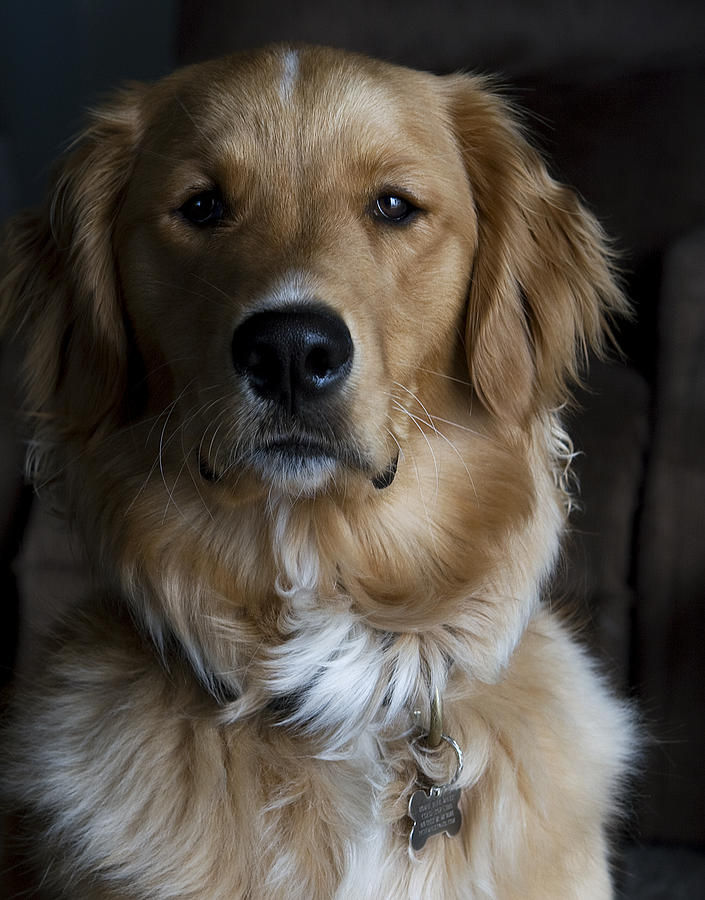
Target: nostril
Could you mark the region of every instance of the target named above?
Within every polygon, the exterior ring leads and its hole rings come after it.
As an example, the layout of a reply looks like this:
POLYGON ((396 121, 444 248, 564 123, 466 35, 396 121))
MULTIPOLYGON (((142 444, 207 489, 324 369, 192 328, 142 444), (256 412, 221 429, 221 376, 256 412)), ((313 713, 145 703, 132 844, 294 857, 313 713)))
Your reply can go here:
POLYGON ((232 344, 233 363, 236 371, 245 377, 259 391, 265 390, 270 386, 276 385, 280 381, 284 364, 274 344, 269 343, 246 323, 244 327, 239 328, 235 333, 232 344))
POLYGON ((350 359, 350 350, 347 345, 343 346, 332 345, 318 345, 309 349, 306 355, 303 368, 305 376, 321 381, 335 377, 350 359))
POLYGON ((308 322, 299 359, 294 364, 298 369, 296 376, 298 380, 298 389, 304 393, 319 394, 341 383, 350 371, 353 352, 353 345, 349 330, 341 318, 322 318, 308 322))
POLYGON ((261 385, 278 381, 281 375, 282 365, 280 358, 275 350, 265 345, 259 345, 251 349, 243 365, 237 367, 246 372, 251 379, 261 385))
POLYGON ((312 377, 321 379, 329 375, 331 371, 330 356, 328 350, 323 347, 316 347, 311 349, 306 357, 304 366, 306 373, 312 377))

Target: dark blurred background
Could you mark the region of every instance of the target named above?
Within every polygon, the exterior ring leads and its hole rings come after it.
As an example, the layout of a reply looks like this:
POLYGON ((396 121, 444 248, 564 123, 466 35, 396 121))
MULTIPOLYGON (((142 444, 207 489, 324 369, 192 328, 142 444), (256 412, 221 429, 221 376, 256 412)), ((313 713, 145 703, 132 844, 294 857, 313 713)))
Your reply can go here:
MULTIPOLYGON (((554 174, 575 186, 612 235, 621 255, 625 284, 637 310, 637 320, 621 329, 627 361, 595 365, 572 422, 582 497, 555 594, 575 607, 585 635, 619 689, 638 703, 649 737, 617 868, 623 897, 666 900, 705 898, 705 4, 700 0, 476 0, 335 3, 264 0, 252 4, 227 0, 100 0, 5 0, 0 6, 0 219, 44 196, 51 162, 80 127, 82 111, 123 80, 155 79, 177 65, 275 40, 302 40, 357 49, 389 60, 442 73, 464 68, 501 74, 507 93, 527 111, 527 122, 538 146, 550 157, 554 174)), ((3 351, 0 428, 0 571, 3 678, 9 680, 18 645, 21 660, 32 657, 32 632, 42 631, 53 614, 83 583, 82 566, 62 524, 51 518, 21 483, 21 447, 12 426, 14 354, 8 346, 3 351)))

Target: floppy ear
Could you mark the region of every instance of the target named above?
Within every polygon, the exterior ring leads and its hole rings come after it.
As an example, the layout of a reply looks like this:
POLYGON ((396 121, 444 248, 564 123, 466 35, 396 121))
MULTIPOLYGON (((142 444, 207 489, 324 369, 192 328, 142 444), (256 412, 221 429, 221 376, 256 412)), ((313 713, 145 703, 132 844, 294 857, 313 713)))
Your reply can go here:
POLYGON ((538 153, 530 147, 505 102, 490 90, 486 78, 454 75, 445 81, 449 92, 452 121, 476 203, 479 233, 469 294, 466 334, 466 348, 471 379, 481 400, 492 412, 507 421, 521 425, 536 409, 557 407, 567 399, 569 382, 578 378, 580 366, 591 347, 600 353, 611 315, 626 312, 628 307, 618 288, 601 228, 568 188, 551 179, 538 153))
POLYGON ((56 175, 47 204, 39 210, 20 214, 8 226, 2 251, 3 273, 0 283, 0 333, 18 336, 25 353, 26 406, 38 441, 84 440, 119 413, 126 387, 126 339, 112 249, 113 227, 132 165, 139 134, 139 102, 142 90, 137 87, 116 96, 111 105, 92 114, 88 125, 56 175))

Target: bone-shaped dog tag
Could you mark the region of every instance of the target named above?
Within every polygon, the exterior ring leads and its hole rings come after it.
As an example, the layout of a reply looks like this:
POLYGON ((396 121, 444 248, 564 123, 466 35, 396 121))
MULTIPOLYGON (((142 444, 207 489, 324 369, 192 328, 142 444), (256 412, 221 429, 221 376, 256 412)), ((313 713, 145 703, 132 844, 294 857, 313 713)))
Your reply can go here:
POLYGON ((459 807, 461 789, 448 786, 431 788, 429 793, 422 789, 415 791, 409 800, 409 816, 414 822, 410 836, 410 846, 415 852, 422 849, 429 837, 444 832, 449 836, 455 836, 460 830, 462 822, 462 817, 459 807))

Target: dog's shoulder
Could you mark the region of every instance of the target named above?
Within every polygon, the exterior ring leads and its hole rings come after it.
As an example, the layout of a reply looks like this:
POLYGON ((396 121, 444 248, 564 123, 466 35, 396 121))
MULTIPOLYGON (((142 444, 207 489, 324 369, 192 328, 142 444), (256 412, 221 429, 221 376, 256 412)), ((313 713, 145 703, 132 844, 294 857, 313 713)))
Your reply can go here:
POLYGON ((72 613, 71 620, 48 638, 40 662, 15 690, 5 727, 2 783, 5 805, 18 814, 31 864, 45 875, 49 891, 67 883, 82 884, 82 875, 107 868, 122 875, 126 882, 146 876, 154 828, 172 848, 195 837, 186 833, 193 822, 208 821, 201 809, 190 819, 184 812, 193 796, 209 797, 222 792, 223 766, 217 766, 221 745, 214 704, 189 675, 180 659, 161 658, 127 614, 105 614, 111 605, 96 597, 72 613))
POLYGON ((559 832, 562 819, 566 835, 578 822, 600 828, 606 806, 617 812, 613 799, 621 794, 622 782, 634 763, 638 727, 635 711, 629 703, 616 696, 600 666, 557 614, 542 606, 533 617, 503 678, 497 683, 479 690, 473 701, 476 710, 491 727, 500 747, 495 759, 509 760, 515 777, 502 780, 507 784, 514 783, 523 794, 528 808, 552 823, 551 828, 559 832))

